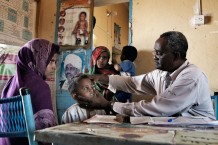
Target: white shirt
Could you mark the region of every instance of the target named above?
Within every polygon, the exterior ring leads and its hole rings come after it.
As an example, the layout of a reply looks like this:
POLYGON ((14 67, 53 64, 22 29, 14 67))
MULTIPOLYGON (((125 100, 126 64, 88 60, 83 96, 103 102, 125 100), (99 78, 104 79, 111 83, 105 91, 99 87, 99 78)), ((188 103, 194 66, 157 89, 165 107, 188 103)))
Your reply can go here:
POLYGON ((147 115, 154 116, 171 116, 177 114, 184 116, 205 116, 215 120, 214 112, 210 95, 210 91, 207 78, 203 72, 198 68, 194 65, 187 61, 176 70, 172 73, 170 75, 172 81, 166 90, 166 83, 165 79, 167 74, 167 72, 159 70, 155 70, 149 73, 133 77, 119 76, 109 76, 109 85, 108 87, 111 91, 116 92, 116 90, 120 90, 135 94, 142 95, 153 94, 155 95, 151 102, 146 102, 143 100, 139 102, 127 103, 114 103, 113 110, 120 114, 124 114, 134 116, 143 116, 147 115))
POLYGON ((69 84, 67 79, 66 79, 63 84, 61 89, 66 90, 68 90, 69 84))
POLYGON ((106 114, 104 110, 90 110, 84 109, 80 107, 79 106, 78 104, 74 104, 68 108, 65 112, 62 117, 62 122, 63 124, 67 123, 76 122, 81 122, 87 119, 92 117, 97 114, 101 115, 105 115, 106 114))

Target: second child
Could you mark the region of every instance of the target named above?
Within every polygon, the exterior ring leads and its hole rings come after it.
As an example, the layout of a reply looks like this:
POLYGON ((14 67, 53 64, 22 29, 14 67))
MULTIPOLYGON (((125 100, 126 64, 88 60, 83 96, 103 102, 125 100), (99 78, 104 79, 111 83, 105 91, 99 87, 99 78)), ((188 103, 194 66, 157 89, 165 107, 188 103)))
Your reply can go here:
MULTIPOLYGON (((121 58, 120 56, 121 63, 119 64, 115 64, 114 67, 117 71, 119 71, 122 76, 135 76, 135 66, 133 62, 134 62, 137 57, 137 49, 133 46, 124 46, 121 53, 121 58)), ((123 102, 123 103, 127 102, 131 102, 132 100, 132 94, 120 91, 118 91, 115 96, 116 96, 116 97, 119 102, 123 102)))

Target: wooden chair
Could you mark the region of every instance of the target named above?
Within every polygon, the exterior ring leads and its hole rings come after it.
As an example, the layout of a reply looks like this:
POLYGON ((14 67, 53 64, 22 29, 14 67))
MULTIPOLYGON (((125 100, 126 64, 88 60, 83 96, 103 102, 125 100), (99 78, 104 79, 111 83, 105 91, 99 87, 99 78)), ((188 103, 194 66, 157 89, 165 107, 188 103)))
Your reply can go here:
POLYGON ((8 98, 0 99, 0 137, 6 137, 10 138, 17 137, 27 137, 30 145, 38 145, 38 143, 33 140, 34 136, 35 127, 35 123, 33 113, 31 100, 29 92, 30 91, 26 88, 22 88, 19 90, 20 94, 21 95, 8 98))
POLYGON ((213 96, 211 96, 211 100, 212 99, 215 112, 216 120, 218 120, 218 92, 214 92, 213 96))

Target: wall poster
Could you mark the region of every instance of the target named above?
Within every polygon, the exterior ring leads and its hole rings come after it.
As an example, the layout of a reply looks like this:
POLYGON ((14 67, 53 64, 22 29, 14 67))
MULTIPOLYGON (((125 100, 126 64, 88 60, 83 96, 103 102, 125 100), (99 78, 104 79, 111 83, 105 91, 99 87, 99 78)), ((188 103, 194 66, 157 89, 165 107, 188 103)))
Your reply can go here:
POLYGON ((56 23, 55 42, 60 45, 61 51, 58 59, 59 65, 56 72, 56 96, 58 119, 59 123, 61 122, 61 118, 63 114, 67 108, 76 103, 77 102, 73 99, 68 91, 68 86, 69 86, 68 82, 74 77, 80 73, 88 73, 90 66, 90 61, 92 50, 92 41, 91 37, 92 31, 93 4, 94 0, 57 0, 58 7, 57 14, 56 23))
POLYGON ((90 37, 92 25, 93 5, 93 0, 60 0, 60 7, 58 20, 57 37, 58 44, 64 46, 68 47, 68 46, 76 48, 81 47, 86 48, 90 48, 90 37))
POLYGON ((114 23, 114 47, 121 50, 121 28, 118 24, 114 23))
POLYGON ((57 86, 57 88, 58 92, 62 93, 64 91, 68 90, 68 82, 73 78, 79 74, 82 73, 88 73, 89 71, 90 63, 90 56, 89 58, 91 52, 88 53, 85 49, 80 48, 80 49, 69 51, 62 51, 59 57, 59 59, 58 61, 60 65, 60 72, 58 72, 59 77, 58 75, 57 77, 59 80, 59 86, 57 86))

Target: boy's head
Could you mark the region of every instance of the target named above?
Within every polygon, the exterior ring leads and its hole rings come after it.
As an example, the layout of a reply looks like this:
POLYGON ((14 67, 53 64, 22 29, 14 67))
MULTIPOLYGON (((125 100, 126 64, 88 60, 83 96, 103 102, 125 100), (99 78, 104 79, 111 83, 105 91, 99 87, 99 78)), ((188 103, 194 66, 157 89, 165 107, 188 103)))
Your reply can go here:
POLYGON ((128 60, 132 61, 132 62, 136 59, 137 55, 137 49, 133 46, 124 46, 121 53, 121 58, 120 56, 121 61, 128 60))
POLYGON ((81 20, 85 20, 86 16, 86 12, 81 12, 79 15, 79 19, 81 20))
POLYGON ((70 93, 75 100, 77 100, 78 96, 86 97, 89 98, 93 96, 94 94, 93 86, 91 81, 89 77, 87 75, 83 74, 80 75, 72 79, 69 84, 69 88, 68 89, 70 93))

